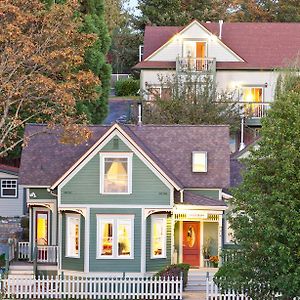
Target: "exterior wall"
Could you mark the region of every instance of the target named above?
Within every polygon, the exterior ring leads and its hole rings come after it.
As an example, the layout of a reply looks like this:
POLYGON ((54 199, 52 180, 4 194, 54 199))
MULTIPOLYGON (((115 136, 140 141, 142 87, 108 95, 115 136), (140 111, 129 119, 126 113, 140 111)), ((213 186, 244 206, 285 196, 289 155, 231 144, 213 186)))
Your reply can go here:
POLYGON ((211 34, 198 24, 194 23, 180 34, 175 35, 168 44, 151 57, 148 61, 176 61, 177 56, 183 56, 183 42, 185 39, 190 40, 202 40, 207 42, 207 57, 214 58, 218 61, 242 61, 234 55, 227 47, 222 44, 218 38, 211 34))
POLYGON ((29 191, 29 199, 32 200, 56 200, 56 196, 55 196, 49 192, 48 192, 46 188, 30 188, 29 191))
POLYGON ((161 76, 162 80, 175 75, 176 74, 175 70, 141 70, 140 81, 140 87, 142 91, 145 91, 146 89, 146 84, 153 85, 161 85, 162 83, 160 79, 161 76))
POLYGON ((119 208, 117 209, 91 209, 90 214, 90 249, 89 266, 90 272, 141 272, 141 209, 123 208, 119 208), (127 214, 134 215, 134 259, 97 259, 97 214, 120 214, 125 215, 127 214))
POLYGON ((220 200, 220 190, 207 190, 203 189, 199 190, 193 189, 190 190, 186 189, 189 191, 193 193, 198 195, 207 196, 207 197, 215 199, 220 200))
MULTIPOLYGON (((80 215, 80 257, 78 258, 74 258, 66 257, 66 215, 67 214, 63 213, 62 218, 62 233, 61 256, 62 254, 61 263, 62 263, 61 268, 64 270, 80 271, 84 271, 84 258, 85 230, 85 221, 84 217, 80 215)), ((71 212, 69 212, 73 214, 75 213, 71 212)))
POLYGON ((163 267, 171 264, 171 239, 172 233, 171 222, 171 218, 172 217, 168 216, 167 221, 167 239, 166 258, 161 258, 151 259, 151 217, 150 215, 147 219, 146 226, 147 226, 146 231, 146 270, 147 272, 151 272, 155 271, 156 272, 162 269, 163 267))
MULTIPOLYGON (((131 205, 135 204, 140 205, 170 205, 170 190, 134 153, 132 160, 132 194, 123 195, 106 195, 100 194, 100 157, 98 153, 61 189, 61 204, 83 204, 114 204, 131 205)), ((105 152, 132 152, 122 141, 118 139, 119 146, 118 149, 114 149, 114 143, 115 137, 100 151, 105 152)))
MULTIPOLYGON (((3 217, 10 217, 21 216, 25 214, 25 207, 24 190, 23 186, 22 186, 18 184, 18 186, 17 197, 1 197, 1 194, 0 197, 0 216, 3 217)), ((0 172, 0 180, 3 179, 18 179, 18 176, 11 174, 3 172, 0 172)))
POLYGON ((264 88, 264 102, 270 102, 274 100, 274 96, 275 92, 277 79, 279 74, 278 72, 270 71, 266 71, 244 70, 245 71, 237 70, 230 70, 226 71, 218 70, 216 73, 216 77, 217 87, 219 91, 232 90, 230 91, 238 90, 244 85, 251 85, 255 86, 256 85, 263 86, 267 83, 267 87, 264 88))

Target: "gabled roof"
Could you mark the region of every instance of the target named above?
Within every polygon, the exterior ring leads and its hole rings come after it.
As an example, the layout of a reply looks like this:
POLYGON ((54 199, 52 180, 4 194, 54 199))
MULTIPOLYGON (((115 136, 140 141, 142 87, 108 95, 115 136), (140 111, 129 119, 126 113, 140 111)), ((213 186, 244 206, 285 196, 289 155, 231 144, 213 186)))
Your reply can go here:
MULTIPOLYGON (((118 125, 146 154, 149 157, 157 164, 164 174, 169 177, 180 187, 227 187, 229 184, 229 130, 227 126, 201 126, 179 125, 170 126, 160 125, 144 125, 140 126, 130 125, 118 125), (208 173, 193 173, 191 167, 192 151, 200 150, 208 152, 208 173)), ((78 146, 72 145, 60 144, 57 132, 48 130, 31 138, 28 145, 23 149, 20 170, 20 180, 22 184, 32 186, 51 186, 81 158, 111 127, 99 125, 100 126, 89 126, 93 134, 91 139, 86 142, 78 146)), ((25 131, 26 136, 33 133, 45 131, 45 126, 39 125, 27 125, 25 131)))
MULTIPOLYGON (((237 54, 245 60, 245 62, 217 62, 217 69, 272 69, 286 66, 290 62, 300 53, 300 23, 250 23, 244 22, 228 23, 224 22, 223 25, 221 41, 237 54)), ((184 27, 168 26, 148 26, 145 28, 144 47, 144 61, 136 65, 135 68, 149 68, 150 62, 146 62, 145 59, 159 48, 176 34, 181 31, 184 27)), ((219 23, 200 23, 213 34, 218 36, 219 32, 219 23)), ((155 62, 151 61, 151 68, 155 68, 155 62)), ((158 65, 162 68, 164 62, 159 61, 158 65)))
POLYGON ((3 164, 0 164, 0 172, 2 172, 14 175, 18 175, 19 171, 19 168, 3 164))

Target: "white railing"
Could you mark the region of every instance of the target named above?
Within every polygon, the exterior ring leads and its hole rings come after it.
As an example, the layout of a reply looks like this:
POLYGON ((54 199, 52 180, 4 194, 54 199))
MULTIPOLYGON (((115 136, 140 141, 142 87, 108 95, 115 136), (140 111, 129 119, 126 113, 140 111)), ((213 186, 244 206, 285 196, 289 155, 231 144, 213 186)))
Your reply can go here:
POLYGON ((265 117, 270 107, 270 103, 266 103, 262 102, 260 103, 246 102, 240 103, 242 102, 238 103, 242 106, 243 112, 246 117, 255 118, 260 118, 265 117))
POLYGON ((8 261, 10 262, 15 259, 15 249, 16 251, 15 244, 15 240, 10 240, 8 243, 8 261))
MULTIPOLYGON (((231 289, 224 291, 220 291, 214 281, 208 278, 207 277, 206 286, 206 300, 215 300, 219 299, 226 300, 252 300, 251 296, 247 296, 245 292, 243 292, 239 293, 231 289)), ((280 298, 281 294, 277 293, 278 294, 274 294, 274 299, 280 298)), ((294 297, 293 300, 300 300, 300 297, 294 297)))
POLYGON ((177 57, 176 64, 176 71, 185 73, 186 72, 215 72, 216 70, 216 62, 215 58, 204 58, 184 57, 177 57))
POLYGON ((137 299, 163 299, 182 300, 183 284, 182 279, 177 277, 166 278, 144 277, 99 277, 57 276, 45 277, 43 276, 36 279, 28 278, 10 277, 6 279, 0 279, 0 292, 4 297, 4 299, 39 299, 43 298, 50 299, 137 299))
POLYGON ((18 259, 23 260, 29 260, 30 258, 30 243, 28 242, 19 242, 18 245, 18 259))
POLYGON ((37 262, 40 263, 57 263, 58 261, 58 246, 37 246, 37 254, 36 252, 37 258, 37 262))

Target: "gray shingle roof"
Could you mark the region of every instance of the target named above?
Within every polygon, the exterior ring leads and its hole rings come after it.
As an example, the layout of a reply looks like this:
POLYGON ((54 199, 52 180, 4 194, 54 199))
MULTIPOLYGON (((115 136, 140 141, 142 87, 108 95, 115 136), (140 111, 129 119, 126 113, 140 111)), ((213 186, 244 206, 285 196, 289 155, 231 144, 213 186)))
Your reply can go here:
MULTIPOLYGON (((144 151, 175 183, 181 187, 203 187, 210 188, 215 187, 224 188, 229 186, 230 155, 229 146, 229 130, 227 126, 165 125, 144 125, 140 126, 132 125, 119 125, 144 151), (191 168, 192 158, 192 151, 208 151, 208 173, 193 173, 191 168)), ((20 183, 26 185, 32 185, 50 186, 57 180, 111 127, 101 125, 89 127, 93 133, 91 139, 81 145, 77 145, 60 144, 58 136, 58 132, 48 130, 44 125, 33 125, 31 124, 26 126, 25 133, 28 136, 34 133, 41 132, 32 137, 27 146, 23 149, 20 170, 20 183)))

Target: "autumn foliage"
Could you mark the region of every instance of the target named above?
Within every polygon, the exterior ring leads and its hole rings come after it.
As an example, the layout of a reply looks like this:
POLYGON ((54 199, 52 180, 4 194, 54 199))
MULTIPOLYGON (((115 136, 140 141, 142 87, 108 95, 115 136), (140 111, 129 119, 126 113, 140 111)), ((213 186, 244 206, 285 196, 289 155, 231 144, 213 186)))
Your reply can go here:
POLYGON ((82 25, 81 20, 75 13, 78 7, 76 1, 67 1, 65 5, 56 4, 48 8, 38 0, 1 0, 0 5, 0 156, 5 154, 23 142, 23 128, 26 122, 43 122, 54 128, 58 123, 65 129, 63 135, 64 141, 77 143, 90 134, 81 124, 85 124, 85 115, 78 116, 76 107, 80 102, 91 101, 99 97, 98 88, 100 84, 100 79, 90 71, 83 68, 85 49, 93 44, 96 39, 96 35, 83 33, 79 29, 82 25))

